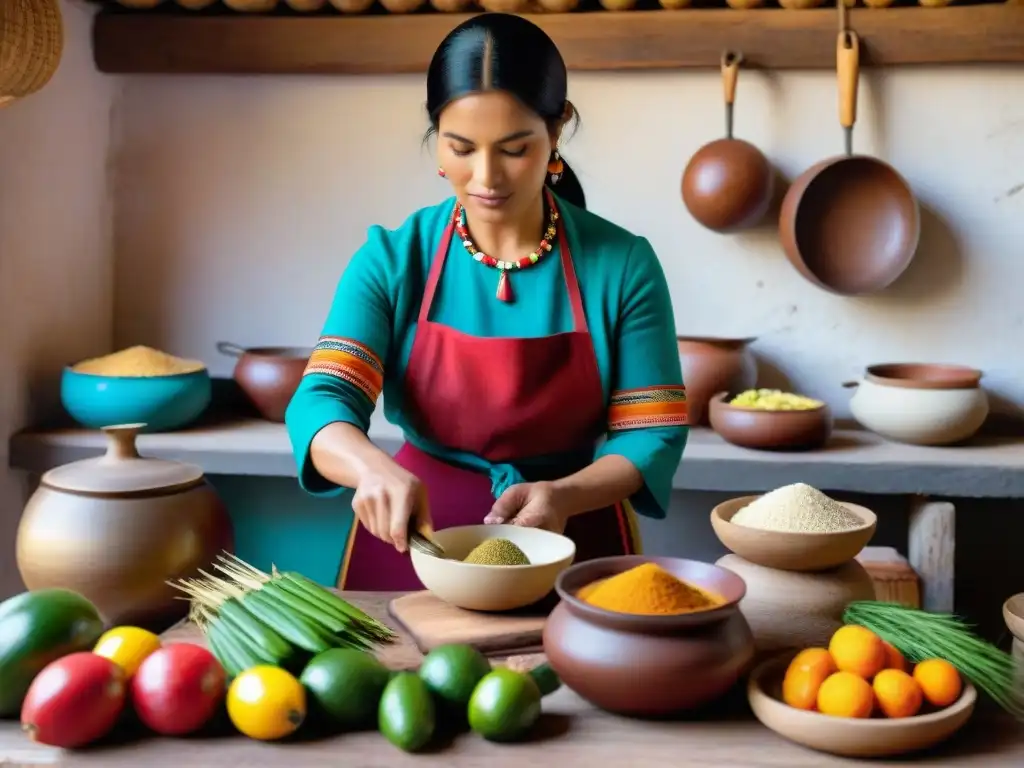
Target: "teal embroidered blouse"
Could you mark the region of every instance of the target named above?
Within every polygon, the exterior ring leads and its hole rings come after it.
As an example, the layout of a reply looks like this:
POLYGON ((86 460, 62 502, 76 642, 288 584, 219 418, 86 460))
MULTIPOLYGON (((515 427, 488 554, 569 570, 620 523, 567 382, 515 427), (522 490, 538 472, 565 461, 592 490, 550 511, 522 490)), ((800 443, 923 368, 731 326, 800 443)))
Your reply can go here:
MULTIPOLYGON (((495 496, 524 478, 514 463, 495 465, 480 457, 449 449, 415 432, 403 410, 402 381, 416 330, 416 321, 431 263, 456 201, 453 197, 438 205, 419 210, 393 231, 375 225, 342 274, 319 341, 286 413, 286 424, 298 465, 299 484, 309 493, 325 497, 349 491, 321 477, 310 460, 309 449, 315 434, 332 422, 348 422, 366 431, 378 397, 383 393, 385 418, 402 429, 410 443, 438 458, 489 474, 495 496)), ((594 450, 594 458, 619 454, 633 463, 644 476, 644 487, 628 501, 637 512, 653 518, 664 518, 673 479, 687 440, 685 394, 676 343, 673 311, 664 272, 648 241, 564 200, 557 199, 580 287, 609 411, 607 436, 594 450)), ((535 265, 511 274, 517 299, 511 304, 495 300, 497 272, 471 259, 457 236, 452 242, 435 296, 431 319, 471 335, 537 337, 572 330, 573 319, 557 248, 535 265)))

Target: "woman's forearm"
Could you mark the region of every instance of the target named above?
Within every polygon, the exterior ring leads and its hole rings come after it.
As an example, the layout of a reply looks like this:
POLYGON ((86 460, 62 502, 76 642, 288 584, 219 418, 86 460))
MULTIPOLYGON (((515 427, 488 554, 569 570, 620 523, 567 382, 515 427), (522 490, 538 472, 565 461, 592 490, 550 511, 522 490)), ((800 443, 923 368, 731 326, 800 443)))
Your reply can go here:
POLYGON ((613 505, 631 496, 643 487, 644 481, 643 476, 633 463, 624 457, 616 455, 607 455, 599 459, 580 471, 554 482, 554 489, 564 500, 565 507, 571 515, 580 514, 613 505))
POLYGON ((334 422, 321 429, 315 436, 310 445, 310 458, 314 467, 321 476, 334 484, 349 488, 356 488, 363 476, 386 463, 394 461, 390 455, 373 444, 364 432, 354 425, 346 422, 334 422))

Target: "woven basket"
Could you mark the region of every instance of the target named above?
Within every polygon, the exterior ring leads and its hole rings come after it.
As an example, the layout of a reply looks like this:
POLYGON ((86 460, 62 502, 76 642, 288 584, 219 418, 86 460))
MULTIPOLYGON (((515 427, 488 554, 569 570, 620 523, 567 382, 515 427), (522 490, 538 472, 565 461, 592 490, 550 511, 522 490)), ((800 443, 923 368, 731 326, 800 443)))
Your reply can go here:
POLYGON ((58 0, 0 0, 0 108, 17 98, 28 96, 45 86, 57 69, 63 52, 64 36, 62 18, 58 0))

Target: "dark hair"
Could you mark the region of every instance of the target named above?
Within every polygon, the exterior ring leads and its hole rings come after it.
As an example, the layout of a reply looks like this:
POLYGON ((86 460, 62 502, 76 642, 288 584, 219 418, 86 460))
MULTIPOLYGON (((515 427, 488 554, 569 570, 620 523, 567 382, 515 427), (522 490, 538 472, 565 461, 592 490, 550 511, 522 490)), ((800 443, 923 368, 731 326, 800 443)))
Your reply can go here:
MULTIPOLYGON (((567 102, 567 72, 563 58, 552 40, 541 28, 520 16, 502 13, 483 13, 474 16, 459 25, 446 36, 433 55, 427 74, 427 110, 431 125, 428 135, 437 129, 440 113, 452 101, 468 94, 496 90, 508 92, 537 114, 552 128, 564 118, 567 102)), ((552 189, 562 198, 580 207, 585 207, 585 196, 580 182, 563 158, 563 173, 552 189)), ((578 124, 578 116, 573 108, 573 119, 578 124)))

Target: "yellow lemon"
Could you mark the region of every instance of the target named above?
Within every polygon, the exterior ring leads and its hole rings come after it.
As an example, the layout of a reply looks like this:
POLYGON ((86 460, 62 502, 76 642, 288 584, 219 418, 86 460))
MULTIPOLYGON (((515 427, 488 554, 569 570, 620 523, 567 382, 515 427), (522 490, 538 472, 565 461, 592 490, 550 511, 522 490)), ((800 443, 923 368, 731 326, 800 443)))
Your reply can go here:
POLYGON ((94 654, 107 658, 117 664, 124 671, 126 678, 131 678, 145 659, 162 646, 158 636, 142 628, 130 626, 121 626, 110 629, 99 638, 93 650, 94 654))
POLYGON ((275 740, 290 735, 303 723, 306 713, 306 697, 304 688, 294 676, 282 669, 273 666, 261 665, 249 669, 234 679, 227 693, 227 709, 229 717, 239 732, 251 738, 261 740, 275 740))

